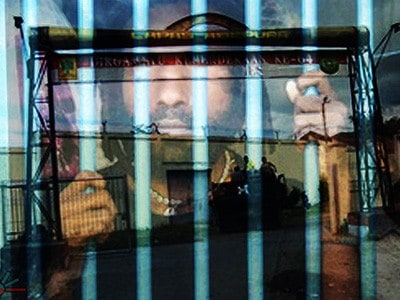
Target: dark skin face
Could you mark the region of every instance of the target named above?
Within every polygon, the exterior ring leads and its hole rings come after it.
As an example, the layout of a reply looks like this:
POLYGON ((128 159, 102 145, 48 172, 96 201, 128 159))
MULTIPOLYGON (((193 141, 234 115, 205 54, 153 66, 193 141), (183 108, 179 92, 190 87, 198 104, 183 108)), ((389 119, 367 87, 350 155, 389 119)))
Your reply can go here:
MULTIPOLYGON (((151 80, 149 86, 150 118, 152 122, 156 123, 160 132, 171 136, 191 136, 193 102, 194 92, 194 83, 192 79, 196 68, 189 66, 176 65, 174 66, 151 66, 149 75, 151 80)), ((190 145, 171 142, 167 145, 161 144, 156 147, 152 147, 152 157, 161 159, 152 159, 151 174, 152 212, 158 214, 165 215, 170 204, 166 204, 165 201, 156 201, 161 197, 168 200, 167 171, 167 166, 163 164, 164 160, 171 162, 178 160, 183 161, 192 161, 192 151, 190 145)), ((207 78, 201 88, 197 88, 196 93, 202 88, 203 96, 207 98, 207 115, 209 127, 222 122, 221 117, 229 115, 233 100, 232 93, 232 82, 228 80, 218 80, 222 78, 230 78, 231 70, 226 66, 210 66, 198 68, 207 78)), ((123 84, 123 95, 124 103, 129 115, 134 115, 134 96, 139 97, 135 92, 135 84, 131 81, 123 84)), ((210 148, 210 161, 216 162, 217 167, 213 166, 212 181, 222 177, 220 169, 225 167, 226 162, 214 157, 210 148)), ((131 188, 134 189, 134 181, 131 177, 131 188)), ((181 197, 177 196, 178 200, 185 199, 185 194, 181 197)), ((133 76, 129 72, 127 76, 133 76)))
MULTIPOLYGON (((151 121, 157 124, 162 132, 174 134, 190 134, 190 130, 192 118, 193 80, 185 80, 193 77, 193 67, 187 66, 152 66, 150 72, 150 79, 153 80, 150 84, 149 89, 150 113, 151 121)), ((206 90, 205 96, 207 97, 208 103, 207 107, 209 123, 214 124, 219 118, 219 117, 228 111, 232 98, 230 91, 230 84, 228 81, 208 80, 204 86, 206 90)), ((129 114, 133 116, 134 110, 133 106, 134 98, 134 85, 131 81, 123 85, 123 97, 125 106, 129 114)), ((230 74, 228 68, 223 66, 213 66, 207 68, 207 78, 227 78, 230 74)))

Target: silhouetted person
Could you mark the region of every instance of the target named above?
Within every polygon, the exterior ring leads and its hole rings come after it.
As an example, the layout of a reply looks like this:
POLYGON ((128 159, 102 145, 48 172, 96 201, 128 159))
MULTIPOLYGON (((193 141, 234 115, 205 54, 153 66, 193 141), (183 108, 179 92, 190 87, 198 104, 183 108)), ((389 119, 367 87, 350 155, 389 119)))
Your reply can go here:
POLYGON ((244 155, 243 159, 244 163, 242 171, 243 176, 244 175, 246 183, 247 183, 248 179, 248 175, 247 172, 250 171, 255 170, 255 165, 253 161, 249 159, 248 155, 244 155))
POLYGON ((238 165, 237 164, 234 168, 234 170, 231 176, 231 182, 233 186, 237 189, 237 187, 241 187, 243 186, 245 182, 245 178, 242 171, 238 165))
POLYGON ((279 197, 279 185, 276 174, 276 168, 273 163, 269 162, 264 155, 262 158, 262 164, 260 168, 261 178, 261 187, 263 206, 263 221, 265 229, 273 229, 281 227, 281 205, 279 197))
POLYGON ((246 171, 250 171, 255 169, 255 165, 253 161, 249 159, 248 155, 244 155, 243 159, 244 161, 244 170, 246 171))

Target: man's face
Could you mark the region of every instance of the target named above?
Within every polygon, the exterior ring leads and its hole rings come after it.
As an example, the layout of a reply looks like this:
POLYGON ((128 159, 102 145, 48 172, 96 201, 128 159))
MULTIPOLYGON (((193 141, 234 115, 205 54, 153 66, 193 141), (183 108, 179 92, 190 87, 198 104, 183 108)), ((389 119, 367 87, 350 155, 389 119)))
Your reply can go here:
MULTIPOLYGON (((193 89, 193 71, 195 67, 178 65, 171 66, 152 66, 150 72, 150 83, 149 88, 151 121, 157 124, 161 132, 168 133, 184 134, 190 132, 192 125, 193 89)), ((231 103, 231 93, 229 80, 221 80, 221 78, 229 78, 230 73, 228 67, 222 66, 211 66, 207 68, 207 77, 205 81, 208 109, 208 121, 211 125, 217 121, 220 116, 228 111, 231 103)), ((135 84, 131 82, 126 82, 123 87, 124 99, 125 105, 128 111, 133 115, 133 102, 135 101, 133 91, 135 84)))

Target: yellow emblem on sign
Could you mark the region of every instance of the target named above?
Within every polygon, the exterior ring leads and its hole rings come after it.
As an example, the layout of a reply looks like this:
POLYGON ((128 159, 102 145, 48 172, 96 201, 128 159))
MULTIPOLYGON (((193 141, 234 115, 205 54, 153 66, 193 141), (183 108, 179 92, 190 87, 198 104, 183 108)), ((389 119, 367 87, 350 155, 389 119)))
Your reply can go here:
POLYGON ((75 57, 63 57, 60 61, 58 67, 58 74, 59 80, 77 80, 77 62, 75 57))

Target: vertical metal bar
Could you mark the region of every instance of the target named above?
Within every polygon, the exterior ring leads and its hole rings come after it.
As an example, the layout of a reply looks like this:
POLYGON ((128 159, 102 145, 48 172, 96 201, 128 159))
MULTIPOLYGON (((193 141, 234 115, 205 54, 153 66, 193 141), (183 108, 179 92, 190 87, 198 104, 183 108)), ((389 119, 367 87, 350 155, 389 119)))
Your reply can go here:
POLYGON ((358 90, 358 99, 357 103, 358 117, 358 131, 359 133, 358 148, 360 175, 359 179, 360 193, 360 207, 363 212, 368 212, 377 206, 376 200, 377 183, 376 181, 377 167, 375 159, 376 155, 375 150, 375 107, 370 66, 371 64, 363 50, 361 49, 357 56, 356 61, 358 65, 358 73, 359 77, 357 78, 358 90))
MULTIPOLYGON (((261 185, 259 182, 259 176, 248 176, 250 190, 248 210, 248 219, 249 221, 248 228, 247 238, 248 298, 252 300, 260 299, 264 298, 264 274, 262 214, 258 213, 262 211, 261 191, 261 185)), ((261 159, 263 150, 262 147, 262 120, 263 116, 262 93, 262 67, 257 62, 256 58, 260 49, 257 45, 250 46, 246 45, 247 59, 247 63, 246 67, 247 71, 245 83, 246 97, 245 113, 246 131, 247 136, 246 145, 246 151, 249 159, 256 161, 258 166, 261 159)), ((245 16, 245 23, 250 30, 261 30, 261 11, 262 1, 258 0, 246 0, 244 4, 245 16)))
MULTIPOLYGON (((151 182, 151 145, 147 135, 141 133, 135 134, 134 145, 134 158, 135 164, 134 168, 135 180, 135 205, 137 241, 137 247, 136 251, 137 257, 137 298, 142 300, 151 299, 152 291, 152 261, 151 256, 152 252, 150 240, 151 226, 151 218, 150 186, 151 182)), ((134 87, 135 89, 135 102, 141 102, 138 98, 143 97, 143 101, 148 100, 148 92, 140 95, 136 95, 141 90, 149 90, 140 84, 145 82, 135 82, 134 87)), ((143 67, 139 67, 135 69, 135 80, 138 80, 140 71, 138 69, 143 67)), ((134 115, 138 114, 137 110, 134 115)), ((146 74, 148 70, 144 70, 146 74)))
MULTIPOLYGON (((359 121, 357 130, 359 131, 358 148, 360 174, 359 183, 361 205, 360 210, 360 214, 366 213, 369 217, 372 209, 376 207, 376 187, 376 174, 377 170, 375 147, 375 103, 373 81, 373 67, 368 52, 370 48, 373 48, 373 31, 374 27, 373 16, 373 0, 357 0, 357 26, 366 26, 370 32, 370 45, 367 45, 367 49, 360 49, 357 59, 358 67, 360 78, 358 81, 359 96, 357 105, 359 121)), ((360 223, 359 241, 360 253, 360 273, 361 295, 361 299, 375 299, 377 294, 376 285, 376 245, 374 240, 370 240, 361 233, 362 227, 360 223)))
MULTIPOLYGON (((318 145, 313 142, 309 142, 306 146, 304 152, 304 189, 309 200, 313 207, 306 211, 305 234, 305 250, 306 272, 306 297, 310 299, 314 297, 321 298, 321 239, 320 204, 319 183, 320 177, 319 152, 318 145)), ((318 28, 318 0, 302 0, 302 28, 318 28)), ((320 69, 318 65, 312 64, 303 66, 304 72, 320 69)), ((316 95, 319 93, 316 87, 309 87, 305 92, 306 95, 316 95)))
MULTIPOLYGON (((143 148, 135 149, 135 175, 135 190, 137 225, 137 229, 151 229, 151 223, 150 190, 151 177, 150 150, 150 146, 147 135, 135 134, 135 148, 138 146, 143 148)), ((150 96, 149 89, 150 69, 146 66, 135 67, 133 76, 134 80, 133 88, 134 92, 134 98, 130 100, 133 101, 133 126, 139 128, 150 124, 150 96)), ((148 30, 149 25, 149 5, 148 1, 134 2, 133 9, 133 30, 148 30)), ((140 49, 136 49, 137 52, 146 53, 146 46, 140 49)))
MULTIPOLYGON (((56 213, 55 217, 56 229, 56 234, 57 240, 62 240, 61 221, 59 199, 60 199, 59 194, 60 190, 59 189, 58 164, 57 159, 56 138, 55 119, 55 109, 54 104, 53 85, 51 73, 51 63, 47 63, 47 75, 48 103, 49 119, 50 147, 51 151, 50 155, 52 172, 52 179, 51 177, 52 185, 51 187, 52 191, 52 198, 54 205, 54 210, 56 213)), ((52 60, 51 56, 47 57, 48 61, 52 60)))
MULTIPOLYGON (((9 129, 9 119, 7 79, 7 72, 0 72, 0 127, 0 186, 11 181, 10 174, 10 162, 9 129)), ((4 70, 7 70, 6 26, 6 3, 4 0, 0 5, 0 64, 4 70)), ((0 248, 2 248, 6 239, 5 234, 5 225, 6 223, 4 219, 5 214, 4 210, 5 206, 4 203, 9 199, 5 197, 6 192, 6 188, 1 188, 0 209, 0 248)))
MULTIPOLYGON (((194 66, 192 73, 192 96, 193 142, 192 146, 194 175, 194 270, 194 284, 195 292, 194 299, 201 300, 210 299, 209 260, 208 212, 208 132, 208 93, 207 80, 208 70, 206 66, 194 66)), ((191 9, 192 15, 201 14, 207 12, 207 1, 201 0, 192 0, 191 5, 191 9)), ((192 48, 194 59, 198 59, 206 55, 207 49, 207 45, 199 45, 195 42, 192 48)), ((206 31, 208 26, 204 25, 202 26, 197 26, 192 30, 206 31)))
MULTIPOLYGON (((306 271, 307 299, 316 299, 321 297, 321 284, 320 286, 321 278, 321 233, 320 210, 320 204, 318 203, 306 211, 305 230, 305 251, 306 271)), ((304 166, 305 178, 319 178, 319 145, 311 141, 306 144, 304 151, 304 166)))
MULTIPOLYGON (((139 230, 150 230, 152 225, 151 216, 151 201, 150 197, 151 181, 151 145, 148 136, 143 133, 136 133, 134 137, 134 165, 135 187, 135 200, 136 228, 139 230)), ((134 75, 133 90, 134 88, 133 99, 134 115, 133 126, 139 128, 150 123, 150 96, 149 89, 150 69, 146 66, 135 66, 133 77, 134 75)))
MULTIPOLYGON (((35 78, 35 70, 34 55, 28 51, 30 57, 23 57, 22 61, 28 60, 27 64, 23 64, 23 71, 24 75, 23 78, 28 78, 24 83, 23 89, 24 95, 24 120, 26 131, 24 134, 26 154, 26 179, 25 212, 25 234, 28 238, 32 232, 32 202, 33 184, 32 180, 33 170, 33 152, 32 148, 33 140, 33 131, 34 97, 33 93, 35 84, 34 82, 35 78)), ((22 3, 23 18, 28 26, 35 26, 37 23, 37 1, 24 0, 22 3)))
MULTIPOLYGON (((252 46, 246 46, 247 58, 247 67, 246 88, 246 105, 245 109, 246 117, 246 132, 247 136, 246 151, 249 157, 259 165, 262 155, 262 146, 261 142, 262 136, 262 120, 263 116, 262 89, 262 66, 257 63, 256 58, 260 50, 260 46, 254 45, 252 46)), ((245 23, 250 30, 261 30, 261 8, 262 4, 260 0, 245 0, 245 23)))
MULTIPOLYGON (((0 183, 0 248, 2 249, 7 239, 7 217, 5 217, 11 213, 8 207, 8 204, 10 200, 8 190, 5 185, 4 185, 0 183), (7 209, 7 214, 6 211, 6 207, 7 209)), ((0 269, 2 266, 1 264, 3 260, 0 260, 0 269)))
MULTIPOLYGON (((135 191, 135 205, 137 240, 137 282, 137 299, 147 300, 152 298, 152 268, 150 234, 152 225, 151 214, 151 199, 150 195, 151 185, 151 145, 148 136, 142 133, 137 133, 134 137, 134 169, 135 191)), ((134 90, 133 97, 133 123, 133 127, 139 127, 150 124, 150 96, 149 87, 150 71, 149 67, 144 66, 140 66, 135 68, 133 76, 134 80, 132 85, 134 90)), ((134 30, 148 30, 149 26, 149 0, 134 1, 132 14, 134 30)), ((138 49, 141 53, 146 53, 146 47, 142 49, 138 49)))
MULTIPOLYGON (((28 60, 26 65, 23 63, 23 72, 24 78, 29 78, 24 83, 23 87, 24 97, 24 119, 26 131, 24 134, 26 154, 26 160, 25 164, 26 168, 26 186, 24 211, 24 215, 26 243, 27 282, 27 288, 29 291, 29 297, 37 297, 43 292, 42 275, 42 264, 40 252, 40 245, 34 245, 31 240, 32 236, 32 221, 33 207, 32 205, 34 189, 33 170, 34 158, 33 146, 34 142, 34 111, 35 99, 34 95, 35 81, 37 78, 37 73, 33 51, 26 51, 31 57, 23 57, 23 61, 28 60)), ((35 0, 22 0, 22 7, 23 17, 28 27, 33 27, 37 25, 38 15, 38 2, 35 0)))
MULTIPOLYGON (((78 76, 83 83, 79 87, 79 99, 78 122, 77 126, 81 136, 79 142, 79 160, 80 170, 85 170, 96 171, 96 155, 92 155, 96 152, 96 140, 89 135, 93 135, 98 123, 97 116, 96 101, 93 83, 95 76, 93 68, 91 64, 88 68, 83 67, 78 70, 78 76)), ((97 262, 95 240, 89 240, 87 246, 86 258, 82 276, 82 299, 97 299, 97 262)), ((78 0, 78 36, 90 41, 93 37, 94 15, 94 0, 78 0)), ((81 220, 84 222, 92 222, 92 220, 81 220)), ((86 191, 89 193, 92 191, 86 191)))
POLYGON ((374 43, 374 35, 373 31, 374 27, 373 13, 374 7, 374 0, 357 0, 357 25, 360 26, 366 26, 370 31, 370 45, 371 49, 374 49, 373 45, 374 43))
MULTIPOLYGON (((317 1, 315 0, 302 0, 302 27, 307 29, 310 28, 315 28, 318 26, 317 1)), ((305 181, 304 185, 305 191, 311 204, 316 204, 320 202, 319 187, 319 173, 309 173, 305 172, 305 181)), ((309 64, 302 67, 304 72, 319 70, 319 64, 309 64)), ((305 94, 308 95, 318 95, 319 93, 315 86, 311 86, 306 89, 305 94)), ((305 47, 304 49, 305 51, 315 49, 312 47, 305 47)))
POLYGON ((369 60, 371 66, 370 73, 373 91, 375 116, 374 121, 375 126, 374 131, 376 136, 375 143, 376 167, 376 176, 379 181, 378 187, 382 201, 382 207, 394 211, 394 195, 390 168, 387 148, 386 143, 381 135, 383 128, 383 122, 382 109, 376 73, 376 64, 373 59, 372 46, 368 52, 369 60))

